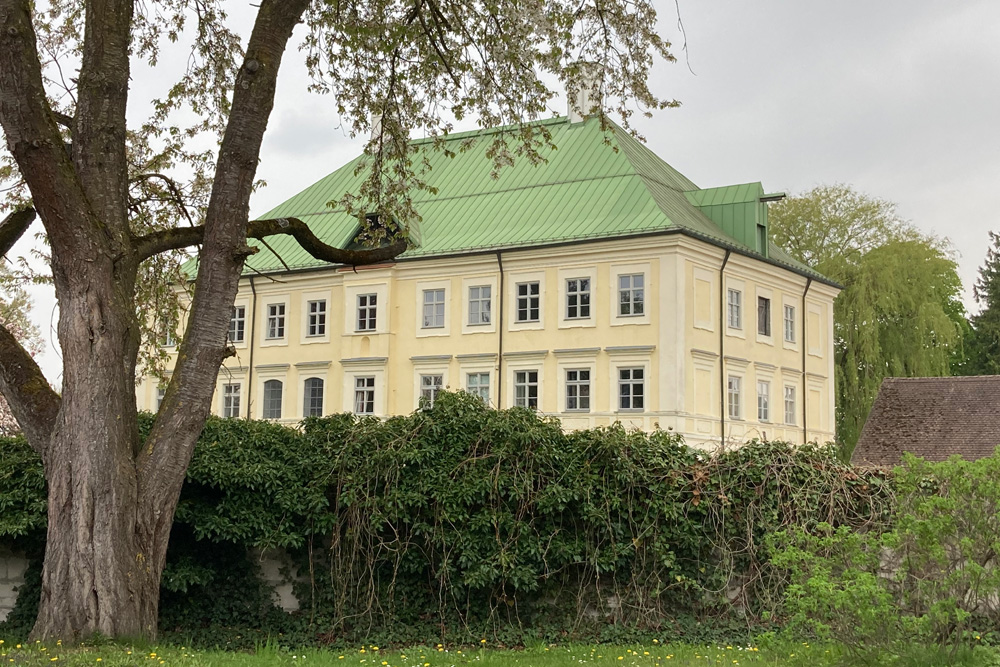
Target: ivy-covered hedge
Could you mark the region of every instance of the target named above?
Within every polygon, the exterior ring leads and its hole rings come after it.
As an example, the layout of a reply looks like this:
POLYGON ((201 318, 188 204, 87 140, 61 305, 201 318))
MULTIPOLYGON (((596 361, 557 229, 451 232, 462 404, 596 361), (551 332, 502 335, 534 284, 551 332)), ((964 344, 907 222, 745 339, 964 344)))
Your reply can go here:
MULTIPOLYGON (((718 625, 726 620, 772 612, 780 582, 767 562, 764 536, 783 528, 824 522, 857 528, 884 523, 890 515, 891 489, 881 474, 861 472, 838 462, 831 449, 759 442, 711 456, 685 446, 675 434, 630 432, 618 426, 564 434, 558 423, 522 409, 494 411, 469 394, 442 394, 432 409, 387 420, 340 415, 306 420, 301 431, 265 422, 210 419, 196 448, 178 509, 163 585, 162 629, 194 635, 224 626, 239 627, 241 638, 260 632, 286 632, 306 641, 450 641, 486 636, 512 643, 550 634, 619 638, 634 632, 698 633, 705 618, 718 625), (256 581, 247 549, 280 547, 292 554, 301 577, 296 590, 303 609, 291 618, 270 606, 267 590, 256 581)), ((40 464, 21 440, 0 441, 0 539, 40 544, 45 509, 40 464)))

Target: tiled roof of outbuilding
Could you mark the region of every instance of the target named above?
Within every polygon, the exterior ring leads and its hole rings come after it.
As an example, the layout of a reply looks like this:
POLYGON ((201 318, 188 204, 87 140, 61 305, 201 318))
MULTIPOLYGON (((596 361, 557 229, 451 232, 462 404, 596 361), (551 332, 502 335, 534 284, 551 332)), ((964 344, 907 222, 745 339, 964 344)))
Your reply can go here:
POLYGON ((890 466, 898 464, 904 450, 930 461, 942 461, 956 454, 970 461, 990 455, 1000 443, 1000 376, 970 376, 965 377, 921 378, 886 378, 883 382, 853 454, 851 462, 864 465, 890 466))

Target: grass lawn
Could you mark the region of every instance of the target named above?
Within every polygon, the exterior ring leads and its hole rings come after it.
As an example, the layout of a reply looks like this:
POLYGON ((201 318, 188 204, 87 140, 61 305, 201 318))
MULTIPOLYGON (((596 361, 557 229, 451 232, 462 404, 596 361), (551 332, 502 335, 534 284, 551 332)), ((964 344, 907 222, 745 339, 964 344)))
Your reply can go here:
MULTIPOLYGON (((368 646, 342 650, 288 650, 267 646, 255 652, 198 651, 180 647, 141 647, 115 644, 70 647, 59 644, 17 644, 0 642, 0 665, 48 666, 61 665, 100 667, 269 667, 273 665, 293 666, 408 667, 458 667, 464 665, 479 667, 568 667, 580 665, 612 667, 707 667, 749 665, 784 667, 819 667, 836 664, 841 655, 839 649, 804 644, 762 650, 752 646, 702 646, 652 644, 625 646, 603 645, 550 645, 517 650, 501 650, 488 647, 416 647, 402 651, 368 646)), ((934 667, 952 663, 946 656, 925 653, 906 659, 894 664, 934 667)), ((960 664, 996 664, 997 654, 990 649, 978 648, 974 660, 962 660, 960 664)))
POLYGON ((761 650, 755 647, 733 645, 701 647, 654 644, 625 646, 601 645, 540 646, 521 650, 497 650, 485 645, 481 647, 415 647, 408 650, 385 650, 372 646, 340 650, 285 650, 267 646, 254 653, 199 651, 175 647, 131 647, 111 644, 96 646, 75 646, 2 643, 0 647, 0 664, 34 666, 61 664, 106 667, 156 667, 162 666, 195 667, 209 666, 230 667, 242 666, 301 665, 367 667, 455 667, 463 665, 482 667, 565 667, 580 665, 615 667, 652 667, 738 665, 831 665, 834 656, 829 649, 803 645, 781 650, 761 650))

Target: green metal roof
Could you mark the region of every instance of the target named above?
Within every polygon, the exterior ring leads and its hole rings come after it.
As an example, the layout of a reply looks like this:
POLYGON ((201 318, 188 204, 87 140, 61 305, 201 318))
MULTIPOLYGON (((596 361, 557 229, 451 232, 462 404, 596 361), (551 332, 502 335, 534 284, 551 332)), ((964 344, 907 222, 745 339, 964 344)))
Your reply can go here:
MULTIPOLYGON (((698 207, 757 201, 764 191, 758 183, 702 190, 626 132, 613 125, 614 132, 606 135, 596 119, 572 124, 562 117, 539 122, 547 126, 557 149, 542 149, 545 162, 536 166, 524 159, 500 170, 498 178, 492 178, 493 163, 484 150, 487 141, 507 128, 451 134, 447 139, 454 157, 434 149, 432 140, 414 141, 425 153, 431 169, 422 178, 438 192, 417 191, 413 204, 420 217, 417 246, 407 250, 399 259, 442 256, 678 231, 745 254, 762 256, 723 229, 698 207), (458 149, 462 141, 484 138, 466 150, 458 149)), ((349 245, 357 231, 357 218, 327 205, 349 192, 357 191, 365 175, 354 173, 365 157, 359 156, 259 218, 297 217, 305 221, 320 239, 339 248, 349 245)), ((274 236, 266 241, 285 263, 264 246, 247 260, 246 272, 274 272, 321 267, 326 264, 309 256, 292 237, 274 236)), ((821 280, 827 280, 781 251, 771 251, 769 261, 821 280)))

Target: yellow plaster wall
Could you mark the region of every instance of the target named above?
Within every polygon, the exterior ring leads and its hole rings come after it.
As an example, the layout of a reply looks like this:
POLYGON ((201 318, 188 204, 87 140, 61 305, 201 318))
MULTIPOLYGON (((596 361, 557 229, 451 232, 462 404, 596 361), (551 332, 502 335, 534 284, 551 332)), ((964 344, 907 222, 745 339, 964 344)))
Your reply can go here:
MULTIPOLYGON (((805 371, 803 375, 802 299, 807 279, 780 267, 732 253, 727 260, 721 288, 735 287, 743 291, 743 329, 726 327, 725 291, 720 294, 720 272, 725 256, 724 250, 678 234, 634 240, 621 240, 502 253, 503 313, 500 325, 500 272, 496 254, 401 262, 387 266, 291 273, 278 276, 243 278, 236 302, 247 307, 246 339, 221 369, 213 411, 220 414, 222 384, 241 383, 241 416, 261 417, 264 380, 284 381, 282 422, 296 423, 303 415, 303 382, 311 376, 325 379, 324 413, 352 409, 354 376, 375 375, 377 415, 406 414, 418 406, 420 373, 442 374, 448 389, 465 389, 467 372, 489 372, 492 405, 510 407, 514 372, 519 369, 539 369, 540 411, 562 418, 565 428, 585 428, 619 421, 641 429, 670 428, 683 433, 692 445, 715 446, 721 441, 722 382, 730 373, 743 377, 741 420, 725 419, 725 437, 738 442, 750 437, 825 441, 833 438, 832 302, 837 290, 813 281, 806 298, 805 371), (645 409, 640 412, 617 411, 617 369, 641 366, 645 372, 645 409), (617 279, 624 273, 644 275, 646 312, 640 317, 616 317, 617 279), (591 370, 591 407, 589 412, 565 412, 565 372, 569 369, 591 370), (541 314, 539 323, 521 324, 514 322, 516 284, 534 280, 541 282, 541 314), (564 317, 566 279, 591 278, 591 317, 577 322, 564 317), (472 327, 467 322, 468 288, 473 285, 492 286, 492 322, 472 327), (425 288, 446 290, 445 328, 421 329, 422 295, 425 288), (378 329, 372 333, 354 331, 357 294, 378 293, 378 329), (306 301, 327 299, 327 332, 318 338, 306 337, 306 301), (262 340, 270 303, 286 304, 286 333, 281 341, 262 340), (796 386, 797 414, 803 414, 803 397, 808 428, 803 432, 801 416, 794 425, 784 424, 782 386, 796 386), (756 378, 767 377, 771 383, 771 420, 763 424, 757 419, 756 378), (756 334, 756 295, 772 298, 772 337, 756 334), (796 342, 783 342, 782 306, 785 301, 796 305, 796 342)), ((156 384, 147 378, 136 389, 140 408, 155 409, 156 384)))

